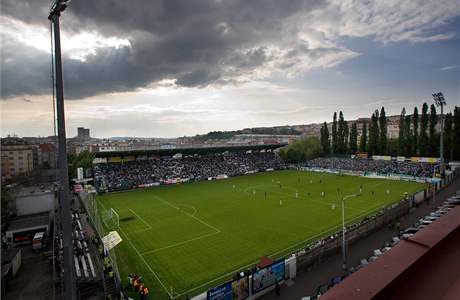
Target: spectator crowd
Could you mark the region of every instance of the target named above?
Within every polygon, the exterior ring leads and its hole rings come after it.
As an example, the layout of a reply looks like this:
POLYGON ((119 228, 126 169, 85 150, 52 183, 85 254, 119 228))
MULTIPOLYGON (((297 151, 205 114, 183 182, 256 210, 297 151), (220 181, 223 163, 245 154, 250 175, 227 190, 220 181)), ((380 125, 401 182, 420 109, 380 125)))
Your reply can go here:
POLYGON ((326 158, 316 158, 307 162, 305 167, 326 169, 347 170, 361 172, 375 172, 379 174, 394 174, 407 175, 417 177, 432 177, 434 170, 434 164, 420 162, 398 161, 390 160, 392 161, 354 158, 326 158))
POLYGON ((94 165, 93 169, 96 187, 100 189, 104 186, 106 190, 111 191, 135 188, 140 186, 151 185, 157 183, 166 183, 170 180, 177 180, 177 179, 194 181, 203 180, 221 175, 232 176, 242 175, 252 171, 264 171, 268 169, 280 169, 285 165, 277 154, 270 152, 255 152, 251 153, 239 152, 234 153, 214 154, 186 156, 181 158, 163 157, 119 163, 98 164, 94 165))

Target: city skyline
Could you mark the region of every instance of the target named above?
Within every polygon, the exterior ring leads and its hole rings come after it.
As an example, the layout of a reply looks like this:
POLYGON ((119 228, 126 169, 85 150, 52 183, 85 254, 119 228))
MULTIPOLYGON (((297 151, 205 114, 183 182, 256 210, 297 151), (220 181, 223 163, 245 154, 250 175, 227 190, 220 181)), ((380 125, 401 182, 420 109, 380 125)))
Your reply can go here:
MULTIPOLYGON (((329 122, 334 111, 343 110, 346 119, 369 117, 375 109, 385 106, 388 115, 398 115, 404 105, 408 113, 425 102, 432 103, 431 93, 442 91, 448 101, 447 112, 460 102, 460 41, 460 9, 456 1, 424 1, 372 3, 357 1, 336 1, 318 2, 292 1, 288 3, 231 1, 165 2, 139 2, 145 9, 131 9, 122 1, 112 7, 99 3, 89 5, 86 1, 72 2, 62 19, 67 131, 70 137, 81 126, 90 128, 95 137, 126 136, 161 137, 191 136, 217 130, 236 130, 249 127, 264 127, 329 122)), ((0 20, 2 41, 2 135, 44 136, 53 135, 50 68, 50 45, 47 16, 50 1, 4 1, 0 20)))

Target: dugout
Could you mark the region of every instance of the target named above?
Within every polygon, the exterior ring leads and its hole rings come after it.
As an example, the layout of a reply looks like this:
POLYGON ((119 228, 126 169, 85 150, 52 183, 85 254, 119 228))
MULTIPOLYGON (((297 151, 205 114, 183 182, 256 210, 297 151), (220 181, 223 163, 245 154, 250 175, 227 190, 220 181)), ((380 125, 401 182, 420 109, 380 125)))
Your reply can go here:
POLYGON ((138 160, 143 160, 164 157, 173 157, 179 154, 183 156, 197 155, 214 154, 221 154, 227 152, 249 152, 247 151, 256 152, 271 152, 288 144, 285 143, 278 144, 255 145, 235 146, 204 147, 187 148, 165 149, 139 150, 125 151, 115 151, 97 152, 94 157, 93 164, 102 163, 120 163, 138 160))

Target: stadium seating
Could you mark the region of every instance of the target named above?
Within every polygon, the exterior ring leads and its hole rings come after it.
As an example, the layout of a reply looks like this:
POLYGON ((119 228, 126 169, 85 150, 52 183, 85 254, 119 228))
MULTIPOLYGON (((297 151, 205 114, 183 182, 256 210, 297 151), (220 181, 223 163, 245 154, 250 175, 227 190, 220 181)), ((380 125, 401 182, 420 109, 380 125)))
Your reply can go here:
POLYGON ((434 165, 429 163, 401 161, 392 161, 351 158, 317 158, 307 162, 304 166, 312 168, 330 169, 341 170, 347 170, 361 172, 375 172, 381 174, 396 174, 407 175, 417 177, 432 177, 434 170, 434 165))
POLYGON ((95 165, 93 169, 96 187, 99 191, 104 185, 107 191, 125 190, 158 183, 159 184, 167 183, 171 180, 181 179, 187 181, 192 181, 205 180, 211 177, 215 178, 220 175, 233 176, 241 175, 255 171, 264 171, 268 169, 280 169, 285 166, 281 159, 277 154, 270 152, 255 152, 251 153, 241 152, 230 153, 188 156, 180 158, 164 157, 118 163, 101 164, 95 165))

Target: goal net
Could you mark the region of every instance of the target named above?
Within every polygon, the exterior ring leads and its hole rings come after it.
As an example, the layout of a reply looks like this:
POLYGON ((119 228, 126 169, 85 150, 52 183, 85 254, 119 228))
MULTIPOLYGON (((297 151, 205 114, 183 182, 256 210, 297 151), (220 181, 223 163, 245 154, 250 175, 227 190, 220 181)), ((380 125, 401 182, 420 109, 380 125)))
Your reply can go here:
POLYGON ((108 208, 110 209, 102 209, 101 214, 101 218, 103 222, 106 229, 111 230, 119 228, 119 219, 120 221, 119 214, 112 208, 108 208))

